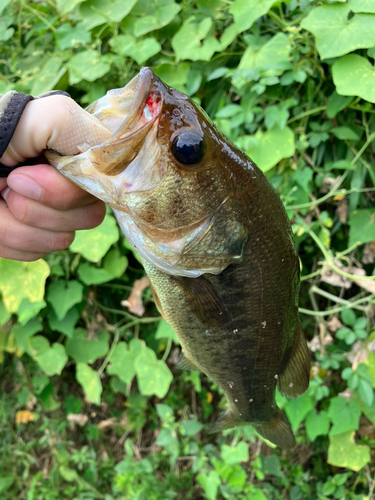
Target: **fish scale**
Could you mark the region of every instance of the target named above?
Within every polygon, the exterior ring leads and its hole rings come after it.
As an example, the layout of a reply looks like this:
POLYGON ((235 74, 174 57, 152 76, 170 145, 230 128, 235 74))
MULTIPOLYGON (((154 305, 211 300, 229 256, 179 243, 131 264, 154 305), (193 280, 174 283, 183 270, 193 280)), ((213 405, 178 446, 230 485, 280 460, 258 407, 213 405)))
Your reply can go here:
POLYGON ((228 409, 212 427, 216 431, 251 423, 262 436, 282 447, 292 447, 295 443, 291 427, 275 403, 275 387, 286 397, 296 397, 307 389, 309 381, 309 355, 298 317, 299 264, 289 220, 279 196, 256 165, 221 133, 202 110, 185 95, 167 86, 147 67, 125 87, 111 91, 87 110, 109 127, 113 124, 113 136, 102 144, 95 145, 76 157, 61 157, 47 151, 46 156, 57 169, 78 185, 107 202, 112 208, 126 237, 138 252, 150 281, 156 305, 178 336, 184 353, 178 367, 202 371, 221 388, 228 401, 228 409))

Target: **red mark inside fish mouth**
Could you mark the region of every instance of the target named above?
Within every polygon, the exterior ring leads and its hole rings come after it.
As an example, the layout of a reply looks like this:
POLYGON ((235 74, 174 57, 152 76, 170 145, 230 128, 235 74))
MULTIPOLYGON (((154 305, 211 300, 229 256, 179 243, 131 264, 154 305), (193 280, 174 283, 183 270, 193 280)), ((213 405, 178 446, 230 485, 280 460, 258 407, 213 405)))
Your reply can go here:
POLYGON ((159 114, 161 106, 161 97, 160 92, 156 91, 151 91, 153 92, 150 92, 146 100, 146 102, 143 110, 143 114, 147 120, 150 120, 159 114))

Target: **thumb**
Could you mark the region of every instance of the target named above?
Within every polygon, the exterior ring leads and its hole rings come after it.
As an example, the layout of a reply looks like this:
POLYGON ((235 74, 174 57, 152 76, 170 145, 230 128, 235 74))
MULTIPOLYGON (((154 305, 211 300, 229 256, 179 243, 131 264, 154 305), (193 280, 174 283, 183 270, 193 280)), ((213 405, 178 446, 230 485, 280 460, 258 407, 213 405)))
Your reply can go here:
POLYGON ((99 120, 84 110, 72 99, 63 95, 54 95, 31 101, 27 104, 10 143, 1 160, 4 165, 11 166, 39 155, 46 149, 52 149, 63 155, 74 155, 80 152, 79 145, 83 144, 94 146, 108 139, 113 134, 99 120))

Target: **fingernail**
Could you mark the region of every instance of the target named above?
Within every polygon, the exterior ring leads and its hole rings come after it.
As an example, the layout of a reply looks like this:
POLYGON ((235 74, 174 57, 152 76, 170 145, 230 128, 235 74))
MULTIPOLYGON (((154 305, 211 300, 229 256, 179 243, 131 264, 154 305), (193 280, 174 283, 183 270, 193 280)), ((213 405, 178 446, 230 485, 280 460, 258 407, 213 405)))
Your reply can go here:
POLYGON ((30 199, 39 200, 41 196, 42 192, 41 187, 34 180, 29 177, 25 175, 17 174, 13 174, 8 178, 7 182, 10 188, 20 194, 30 199))
POLYGON ((7 197, 9 193, 10 189, 11 188, 7 187, 6 188, 2 190, 0 194, 1 194, 2 198, 6 201, 7 197))

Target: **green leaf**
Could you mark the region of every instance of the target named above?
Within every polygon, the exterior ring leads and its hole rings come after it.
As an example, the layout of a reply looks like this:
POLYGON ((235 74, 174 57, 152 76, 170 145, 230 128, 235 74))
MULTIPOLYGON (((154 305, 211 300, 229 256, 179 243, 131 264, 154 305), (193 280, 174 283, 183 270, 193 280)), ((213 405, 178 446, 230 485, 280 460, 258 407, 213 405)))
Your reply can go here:
POLYGON ((268 13, 272 5, 276 3, 276 0, 235 0, 228 10, 233 15, 235 23, 239 30, 241 32, 249 29, 258 18, 268 13))
POLYGON ((177 66, 173 64, 161 64, 155 68, 155 73, 168 85, 172 86, 178 90, 182 91, 185 90, 185 85, 187 80, 187 76, 190 70, 190 63, 184 62, 180 62, 177 66))
POLYGON ((195 16, 191 16, 185 21, 180 30, 176 33, 172 39, 172 46, 178 59, 189 59, 193 61, 201 60, 206 61, 210 60, 215 51, 220 50, 220 42, 215 38, 205 39, 208 34, 212 26, 212 19, 208 17, 203 18, 195 16))
POLYGON ((237 104, 228 104, 222 108, 216 113, 216 117, 219 118, 230 118, 244 111, 242 107, 237 104))
POLYGON ((67 337, 72 338, 75 326, 80 316, 78 311, 76 307, 72 307, 66 314, 62 320, 59 320, 53 310, 50 310, 48 317, 49 324, 52 330, 65 334, 67 337))
POLYGON ((18 320, 21 325, 25 325, 29 320, 36 316, 43 309, 47 306, 45 301, 30 303, 28 299, 23 299, 19 307, 17 312, 18 320))
POLYGON ((138 383, 140 391, 143 395, 156 395, 160 398, 164 397, 167 393, 171 382, 173 378, 172 374, 164 361, 157 359, 154 351, 146 347, 144 347, 136 358, 134 364, 137 374, 138 383))
POLYGON ((118 249, 112 249, 106 254, 104 261, 104 267, 105 271, 113 276, 113 277, 117 278, 121 277, 124 273, 128 265, 128 260, 126 256, 122 256, 118 249))
POLYGON ((331 133, 341 140, 351 140, 356 141, 360 139, 360 138, 355 131, 349 128, 349 127, 342 126, 340 127, 336 127, 331 130, 331 133))
POLYGON ((63 465, 59 465, 59 472, 61 476, 65 481, 70 482, 74 482, 79 480, 79 477, 77 471, 63 465))
POLYGON ((50 376, 55 375, 60 375, 63 368, 68 360, 64 347, 64 346, 58 343, 54 343, 51 348, 47 339, 41 336, 35 336, 30 341, 30 350, 31 354, 46 374, 50 376))
POLYGON ((296 170, 293 175, 293 179, 301 186, 304 191, 308 193, 311 191, 310 186, 311 181, 313 176, 313 172, 311 168, 307 167, 305 167, 296 170))
POLYGON ((373 0, 348 0, 348 4, 351 10, 351 11, 355 12, 374 13, 375 13, 375 4, 373 0))
POLYGON ((135 375, 134 360, 134 355, 129 349, 128 345, 124 342, 119 342, 112 353, 109 360, 110 364, 107 368, 107 373, 111 375, 115 375, 122 381, 127 384, 132 380, 135 375))
POLYGON ((2 326, 6 324, 10 319, 11 317, 11 313, 6 310, 5 306, 3 301, 0 301, 0 326, 2 326))
POLYGON ((69 82, 71 86, 83 80, 86 80, 92 82, 102 77, 109 72, 111 66, 106 57, 101 55, 100 52, 93 50, 85 50, 73 56, 67 64, 69 71, 69 82))
POLYGON ((69 12, 82 2, 84 0, 57 0, 57 7, 58 11, 62 14, 65 14, 69 12))
POLYGON ((46 64, 42 67, 38 73, 33 85, 31 89, 31 94, 36 96, 49 91, 53 89, 58 82, 66 71, 66 67, 63 65, 64 59, 60 57, 52 57, 47 60, 46 64))
POLYGON ((1 15, 3 11, 11 1, 12 0, 0 0, 0 13, 1 15))
POLYGON ((0 492, 4 492, 5 491, 11 487, 15 481, 15 476, 12 474, 3 474, 3 475, 0 479, 0 492))
POLYGON ((291 47, 288 37, 282 33, 278 33, 262 46, 259 50, 255 50, 250 44, 242 56, 238 69, 247 69, 251 70, 258 69, 267 69, 278 68, 280 64, 288 61, 291 47))
POLYGON ((375 241, 375 209, 363 209, 361 210, 355 210, 350 214, 349 223, 350 228, 349 233, 349 246, 351 246, 358 242, 362 244, 368 242, 375 241))
POLYGON ((162 420, 166 422, 167 421, 172 419, 173 421, 173 410, 170 406, 163 404, 157 404, 156 407, 157 413, 162 420))
POLYGON ((58 319, 62 320, 65 316, 68 310, 72 308, 72 306, 82 301, 83 285, 77 281, 73 280, 67 282, 63 280, 58 280, 49 286, 47 294, 47 300, 52 306, 58 319))
POLYGON ((99 262, 108 251, 112 244, 118 241, 119 237, 119 230, 116 221, 112 215, 106 215, 104 222, 96 228, 85 231, 77 231, 75 240, 70 247, 70 250, 74 252, 79 253, 86 259, 92 262, 99 262))
POLYGON ((101 357, 105 356, 109 347, 109 333, 105 331, 95 334, 92 338, 88 338, 86 330, 82 328, 77 328, 74 332, 72 338, 67 340, 66 345, 66 353, 70 356, 78 363, 92 363, 101 357))
POLYGON ((140 18, 134 23, 134 35, 137 37, 145 34, 149 32, 163 27, 170 23, 181 10, 181 6, 176 4, 172 1, 162 6, 157 5, 155 9, 152 9, 153 6, 151 2, 148 5, 148 15, 140 18))
POLYGON ((316 437, 323 435, 327 435, 329 430, 330 422, 327 412, 323 410, 318 414, 314 408, 308 415, 305 421, 306 431, 308 437, 311 442, 315 441, 316 437))
POLYGON ((159 322, 158 327, 156 331, 155 338, 158 339, 166 338, 170 338, 175 342, 173 343, 179 344, 179 341, 171 325, 164 320, 163 320, 159 322))
POLYGON ((329 443, 327 462, 332 465, 339 467, 345 467, 355 471, 358 471, 363 468, 366 464, 370 462, 370 450, 368 446, 360 445, 356 445, 354 439, 355 432, 348 431, 347 432, 335 435, 330 435, 329 437, 330 445, 329 443))
POLYGON ((296 431, 301 423, 313 408, 314 404, 313 400, 310 394, 306 393, 296 399, 288 400, 284 408, 291 425, 293 432, 297 432, 296 431))
POLYGON ((302 27, 312 32, 316 38, 317 49, 323 59, 340 56, 361 48, 368 48, 375 45, 375 17, 370 14, 357 14, 350 19, 347 18, 351 8, 347 5, 341 5, 335 4, 318 7, 312 10, 308 15, 301 23, 302 27))
POLYGON ((350 326, 354 326, 354 325, 356 321, 356 316, 355 312, 351 309, 347 308, 344 308, 341 312, 341 319, 344 324, 350 326))
POLYGON ((114 38, 110 41, 110 44, 117 53, 123 56, 128 56, 134 59, 139 64, 143 64, 146 60, 159 53, 161 49, 161 45, 159 43, 154 37, 150 37, 137 41, 136 38, 131 35, 119 35, 118 37, 114 38))
POLYGON ((94 27, 109 22, 107 21, 120 22, 126 16, 127 16, 138 0, 112 0, 109 2, 106 0, 90 0, 83 3, 80 8, 80 13, 83 19, 83 22, 87 30, 91 30, 94 27))
POLYGON ((99 405, 101 397, 102 389, 102 385, 98 373, 92 369, 87 365, 83 363, 78 363, 76 369, 76 376, 77 380, 81 385, 88 400, 92 403, 99 405))
POLYGON ((63 50, 73 47, 74 48, 80 45, 90 43, 91 39, 91 34, 86 29, 82 23, 77 24, 75 27, 67 23, 61 25, 54 33, 57 43, 58 47, 63 50))
POLYGON ((40 302, 44 299, 45 281, 49 274, 49 269, 48 265, 44 260, 40 260, 33 262, 22 262, 4 259, 0 259, 0 289, 6 309, 10 312, 17 312, 18 309, 23 299, 27 298, 30 303, 40 302))
POLYGON ((114 279, 114 276, 109 273, 104 269, 95 267, 86 262, 85 262, 78 267, 77 273, 80 279, 83 283, 87 285, 100 284, 105 283, 114 279))
POLYGON ((370 383, 362 378, 359 378, 359 380, 357 390, 359 394, 367 406, 371 407, 372 404, 374 400, 374 392, 371 383, 370 383))
POLYGON ((328 415, 333 425, 330 431, 330 435, 332 436, 349 431, 357 430, 359 426, 359 420, 361 412, 360 407, 352 401, 347 402, 345 398, 338 396, 330 400, 330 407, 329 405, 328 415))
POLYGON ((29 340, 34 334, 39 332, 43 330, 43 326, 41 323, 39 318, 32 318, 27 324, 23 325, 17 324, 13 325, 11 332, 14 336, 17 347, 24 352, 29 352, 29 340))
POLYGON ((333 80, 336 86, 337 93, 346 96, 358 96, 370 102, 375 102, 375 67, 365 58, 355 54, 352 54, 341 58, 333 64, 332 70, 333 80))
POLYGON ((347 97, 339 95, 335 90, 328 99, 327 108, 327 114, 328 118, 334 118, 337 114, 338 113, 347 107, 352 101, 352 97, 347 97))
POLYGON ((281 159, 293 156, 295 151, 295 138, 294 133, 288 126, 281 130, 276 126, 274 128, 265 132, 258 131, 255 136, 258 141, 257 145, 251 145, 246 153, 258 166, 264 173, 276 165, 281 159))
POLYGON ((247 462, 249 459, 249 451, 248 446, 243 440, 235 446, 230 446, 223 444, 221 448, 221 458, 227 465, 232 466, 238 464, 243 461, 247 462))
POLYGON ((200 485, 203 489, 208 500, 216 500, 217 497, 218 487, 221 483, 219 475, 216 471, 212 470, 207 474, 203 473, 199 473, 197 476, 197 480, 200 485))
POLYGON ((199 422, 196 420, 187 420, 183 425, 184 430, 187 436, 191 437, 194 436, 203 429, 203 425, 199 422))

